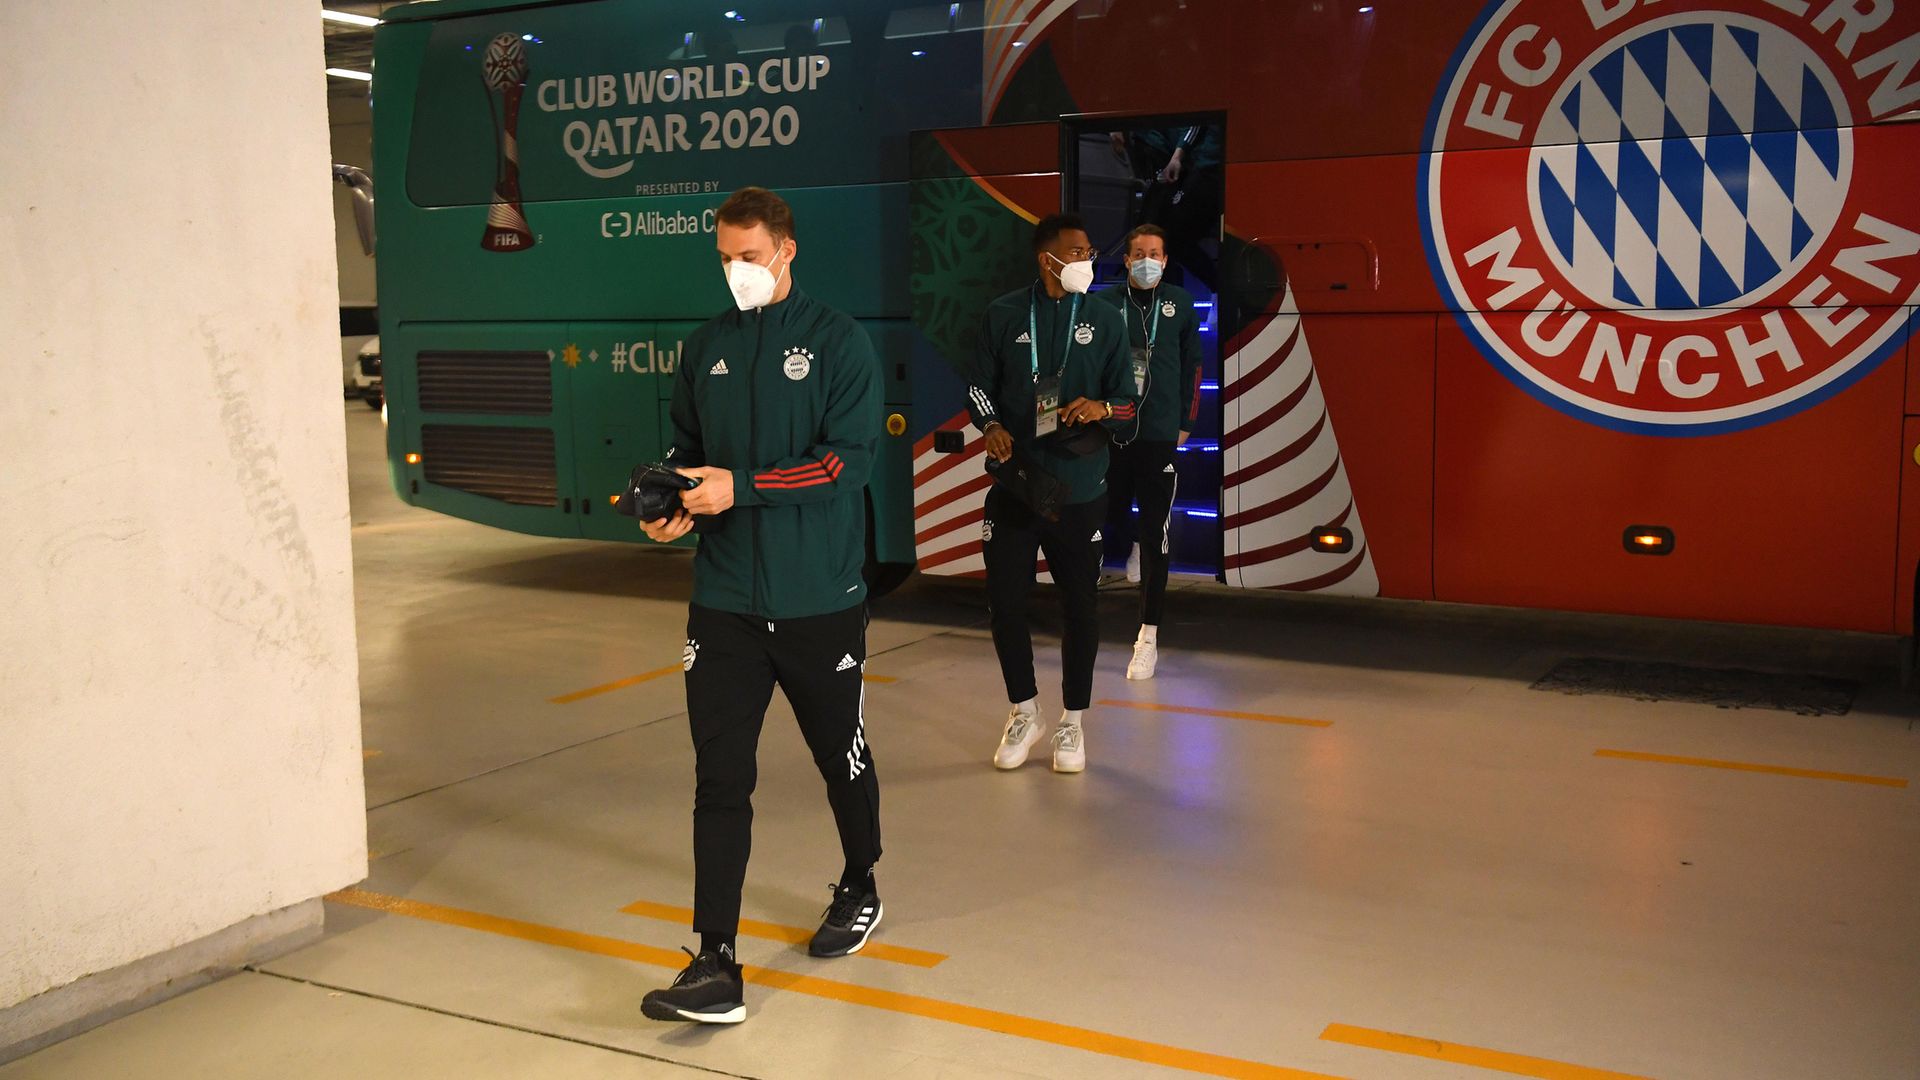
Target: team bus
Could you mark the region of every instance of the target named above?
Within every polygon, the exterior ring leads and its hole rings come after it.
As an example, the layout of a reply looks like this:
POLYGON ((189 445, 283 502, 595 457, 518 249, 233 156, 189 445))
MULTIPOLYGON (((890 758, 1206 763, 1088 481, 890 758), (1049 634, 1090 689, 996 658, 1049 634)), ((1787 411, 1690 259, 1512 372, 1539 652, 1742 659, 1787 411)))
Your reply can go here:
POLYGON ((769 185, 795 206, 804 288, 863 322, 885 367, 886 433, 869 494, 875 573, 978 574, 985 479, 954 363, 969 354, 987 300, 1031 280, 1029 223, 1062 208, 1089 219, 1105 283, 1119 282, 1119 239, 1144 220, 1168 228, 1172 268, 1208 311, 1199 429, 1183 450, 1173 538, 1177 567, 1242 587, 1910 633, 1920 552, 1920 369, 1909 358, 1920 258, 1920 4, 1913 0, 776 0, 441 0, 391 10, 377 33, 374 102, 382 334, 393 477, 408 503, 522 533, 633 541, 638 530, 607 505, 632 466, 662 456, 672 375, 687 333, 730 302, 713 248, 714 208, 739 185, 769 185))

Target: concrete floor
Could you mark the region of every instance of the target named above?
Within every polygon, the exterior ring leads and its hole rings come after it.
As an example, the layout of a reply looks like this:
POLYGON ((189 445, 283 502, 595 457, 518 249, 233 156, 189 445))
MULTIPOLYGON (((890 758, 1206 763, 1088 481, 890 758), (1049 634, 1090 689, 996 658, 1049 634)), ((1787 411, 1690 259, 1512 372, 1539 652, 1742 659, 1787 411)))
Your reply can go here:
MULTIPOLYGON (((1087 774, 1055 777, 1040 763, 1006 776, 987 765, 1004 710, 978 585, 918 579, 876 611, 867 720, 882 780, 887 918, 869 955, 818 963, 778 931, 815 924, 840 861, 819 782, 781 698, 766 729, 746 915, 773 926, 742 940, 752 1018, 737 1030, 678 1028, 643 1021, 638 998, 671 976, 690 894, 691 758, 677 668, 690 574, 683 553, 518 537, 403 507, 386 487, 378 417, 348 406, 368 782, 371 879, 328 906, 328 936, 310 948, 1 1068, 0 1080, 34 1077, 863 1077, 1481 1077, 1890 1078, 1920 1077, 1920 707, 1894 685, 1890 642, 1859 636, 1247 595, 1187 583, 1171 601, 1160 678, 1142 685, 1123 680, 1134 595, 1109 592, 1097 696, 1185 711, 1098 706, 1089 716, 1087 774), (1547 694, 1527 686, 1561 658, 1596 654, 1811 672, 1863 680, 1856 709, 1839 718, 1547 694), (1602 748, 1910 780, 1908 787, 1595 756, 1602 748), (620 688, 554 704, 578 692, 659 672, 620 688)), ((1057 709, 1057 668, 1047 666, 1042 701, 1057 709)))

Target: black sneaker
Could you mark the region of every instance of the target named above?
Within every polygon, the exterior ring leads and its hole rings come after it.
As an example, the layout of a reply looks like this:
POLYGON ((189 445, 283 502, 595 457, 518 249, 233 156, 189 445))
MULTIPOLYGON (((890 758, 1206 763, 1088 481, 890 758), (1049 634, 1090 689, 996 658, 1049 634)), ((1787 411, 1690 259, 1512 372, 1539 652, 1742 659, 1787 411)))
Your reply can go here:
POLYGON ((683 948, 693 959, 669 987, 646 994, 642 1003, 642 1014, 651 1019, 665 1021, 689 1021, 718 1024, 732 1024, 742 1022, 746 1016, 743 998, 743 981, 740 966, 716 953, 704 952, 697 955, 683 948))
POLYGON ((833 886, 834 898, 810 944, 809 953, 815 957, 839 957, 859 952, 881 920, 884 909, 876 893, 852 887, 833 886))

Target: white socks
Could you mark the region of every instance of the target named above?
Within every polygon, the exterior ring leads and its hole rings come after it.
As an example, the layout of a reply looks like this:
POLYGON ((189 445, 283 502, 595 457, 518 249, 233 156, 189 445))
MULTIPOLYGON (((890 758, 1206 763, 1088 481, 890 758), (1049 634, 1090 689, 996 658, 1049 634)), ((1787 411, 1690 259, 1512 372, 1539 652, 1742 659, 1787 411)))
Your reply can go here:
POLYGON ((1137 642, 1157 645, 1157 626, 1149 624, 1143 624, 1140 629, 1137 642))
POLYGON ((1014 704, 1013 708, 1024 715, 1031 717, 1037 715, 1038 709, 1038 696, 1014 704))
POLYGON ((1080 726, 1083 714, 1083 710, 1064 710, 1060 722, 1061 726, 1080 726))

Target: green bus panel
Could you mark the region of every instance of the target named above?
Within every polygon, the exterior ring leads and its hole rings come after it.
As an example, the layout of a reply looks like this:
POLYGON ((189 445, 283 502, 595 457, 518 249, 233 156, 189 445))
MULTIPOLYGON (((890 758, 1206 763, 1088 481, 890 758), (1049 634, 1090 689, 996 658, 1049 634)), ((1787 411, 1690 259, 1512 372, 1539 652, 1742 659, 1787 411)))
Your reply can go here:
MULTIPOLYGON (((526 213, 537 242, 526 251, 485 256, 477 250, 487 211, 485 207, 443 207, 402 214, 384 204, 380 220, 382 312, 431 311, 436 319, 530 320, 559 317, 584 320, 706 320, 731 303, 716 249, 711 213, 725 198, 718 195, 585 200, 529 206, 526 213), (472 249, 475 257, 449 258, 448 253, 472 249), (664 233, 670 221, 691 231, 664 233)), ((908 318, 911 313, 907 247, 887 241, 886 224, 906 219, 909 189, 903 184, 785 191, 799 223, 795 278, 810 296, 857 318, 908 318)))
POLYGON ((389 366, 389 436, 399 494, 410 504, 518 532, 557 537, 581 536, 573 477, 577 447, 572 439, 572 389, 561 358, 569 330, 563 323, 402 323, 382 336, 383 354, 398 361, 389 366))

